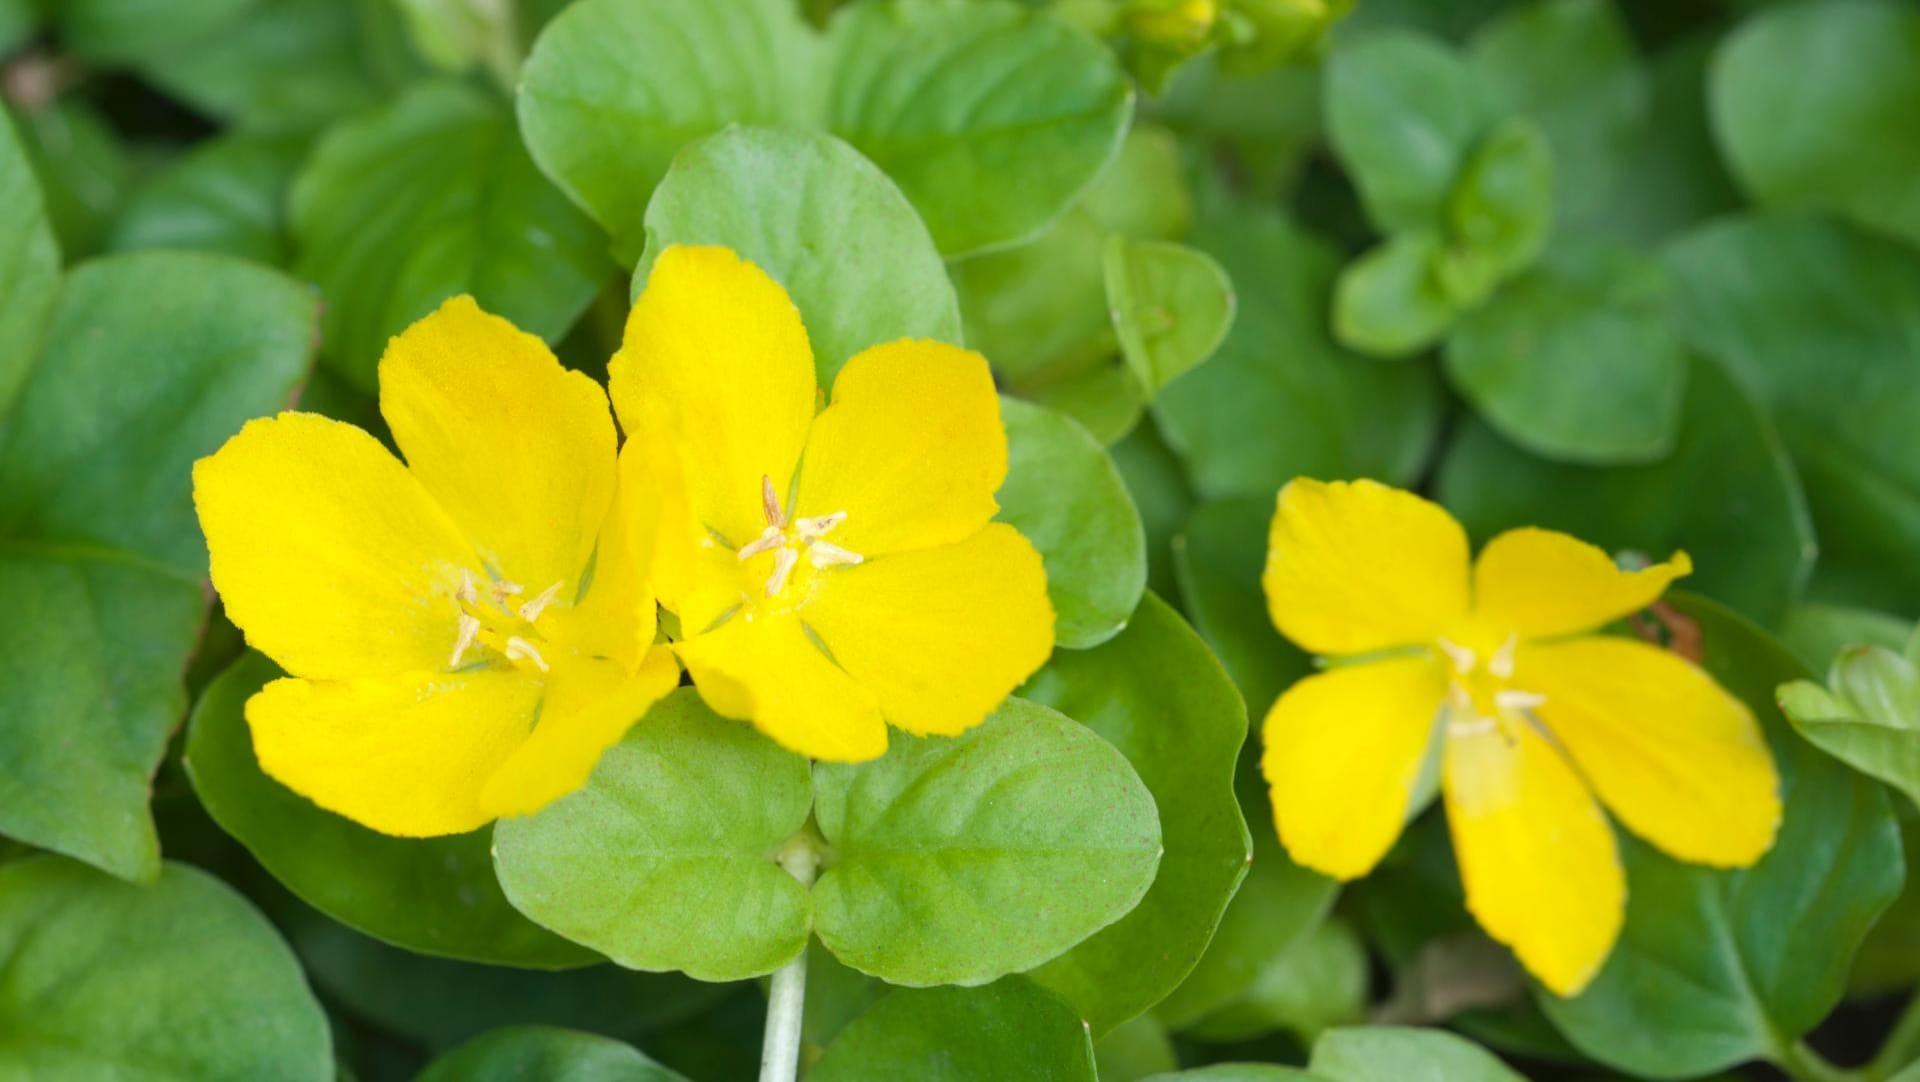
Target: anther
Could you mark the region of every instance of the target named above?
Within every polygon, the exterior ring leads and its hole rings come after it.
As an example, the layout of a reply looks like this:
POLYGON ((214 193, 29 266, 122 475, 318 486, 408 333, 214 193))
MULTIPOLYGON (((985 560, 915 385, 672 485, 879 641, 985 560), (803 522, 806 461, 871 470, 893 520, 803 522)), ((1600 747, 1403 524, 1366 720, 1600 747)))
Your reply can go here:
POLYGON ((786 524, 786 517, 770 477, 763 474, 762 485, 763 512, 770 527, 784 528, 786 524))
POLYGON ((1464 675, 1471 672, 1475 667, 1477 656, 1474 649, 1454 643, 1443 637, 1437 640, 1438 647, 1451 659, 1456 672, 1464 675))
POLYGON ((516 636, 508 638, 506 642, 505 656, 510 660, 530 659, 543 673, 551 670, 535 646, 525 639, 516 636))
POLYGON ((809 561, 814 568, 821 569, 845 565, 856 565, 863 562, 863 556, 823 540, 815 539, 808 546, 809 561))
POLYGON ((776 596, 783 590, 798 559, 798 555, 793 549, 784 547, 776 553, 774 570, 766 581, 766 592, 769 597, 776 596))
POLYGON ((1488 663, 1488 670, 1494 676, 1501 679, 1510 679, 1514 672, 1517 635, 1510 634, 1488 663))
POLYGON ((1450 735, 1465 736, 1494 730, 1498 727, 1496 721, 1490 717, 1478 716, 1470 716, 1465 718, 1456 718, 1448 721, 1448 731, 1450 735))
POLYGON ((463 612, 458 616, 458 637, 447 666, 451 669, 458 666, 465 652, 470 646, 481 629, 481 623, 478 618, 463 612))
POLYGON ((456 599, 464 603, 471 603, 476 600, 477 595, 471 575, 467 570, 461 569, 461 584, 455 595, 456 599))
POLYGON ((490 585, 490 592, 493 599, 496 603, 504 605, 508 597, 520 595, 525 589, 519 584, 506 580, 499 580, 490 585))
POLYGON ((798 519, 794 521, 793 526, 796 533, 802 540, 812 541, 819 539, 846 520, 847 512, 843 510, 826 515, 798 519))
POLYGON ((535 621, 544 609, 554 598, 562 586, 562 582, 556 581, 535 598, 521 605, 517 611, 521 618, 530 623, 535 621))
POLYGON ((756 540, 741 548, 737 554, 737 559, 743 561, 778 547, 784 543, 785 535, 780 527, 769 525, 756 540))
POLYGON ((1544 704, 1547 698, 1543 695, 1516 689, 1503 689, 1494 694, 1494 704, 1502 710, 1515 711, 1526 711, 1534 709, 1544 704))

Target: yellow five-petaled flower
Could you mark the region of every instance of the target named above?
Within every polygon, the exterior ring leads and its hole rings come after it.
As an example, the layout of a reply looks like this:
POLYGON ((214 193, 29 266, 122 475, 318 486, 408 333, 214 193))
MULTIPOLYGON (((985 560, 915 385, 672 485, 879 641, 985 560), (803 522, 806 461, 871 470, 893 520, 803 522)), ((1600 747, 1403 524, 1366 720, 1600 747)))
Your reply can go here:
POLYGON ((800 314, 782 288, 760 269, 723 248, 675 246, 661 251, 629 318, 621 351, 610 365, 611 396, 622 424, 656 468, 646 518, 658 524, 655 589, 679 621, 678 655, 715 711, 751 722, 783 745, 819 760, 860 761, 885 752, 888 723, 916 734, 956 734, 978 723, 1052 651, 1053 619, 1041 557, 1015 528, 992 521, 1008 466, 1006 436, 989 367, 979 354, 936 342, 904 340, 869 348, 846 361, 834 382, 831 404, 819 412, 814 358, 800 314))
POLYGON ((1275 703, 1266 719, 1264 764, 1279 835, 1295 861, 1343 880, 1364 875, 1381 859, 1402 829, 1428 756, 1437 741, 1442 792, 1469 909, 1549 990, 1576 995, 1596 974, 1620 932, 1627 889, 1603 803, 1632 831, 1677 859, 1723 867, 1751 865, 1770 848, 1780 817, 1778 783, 1770 753, 1748 708, 1698 667, 1652 644, 1590 632, 1653 603, 1691 565, 1684 553, 1640 571, 1622 571, 1600 550, 1561 533, 1521 528, 1493 538, 1470 569, 1466 534, 1442 508, 1417 496, 1372 482, 1326 483, 1302 479, 1280 492, 1263 582, 1274 623, 1295 644, 1335 661, 1328 670, 1298 682, 1275 703))
POLYGON ((406 465, 363 430, 313 414, 294 412, 252 422, 194 470, 194 497, 210 552, 212 578, 230 617, 253 645, 293 675, 266 685, 245 706, 256 752, 264 771, 316 803, 389 835, 430 836, 470 831, 499 816, 529 813, 584 783, 601 753, 677 681, 678 670, 667 650, 652 648, 657 609, 644 581, 649 527, 640 517, 635 456, 619 453, 606 396, 590 378, 563 369, 545 345, 463 297, 454 298, 391 342, 379 366, 380 406, 406 465))

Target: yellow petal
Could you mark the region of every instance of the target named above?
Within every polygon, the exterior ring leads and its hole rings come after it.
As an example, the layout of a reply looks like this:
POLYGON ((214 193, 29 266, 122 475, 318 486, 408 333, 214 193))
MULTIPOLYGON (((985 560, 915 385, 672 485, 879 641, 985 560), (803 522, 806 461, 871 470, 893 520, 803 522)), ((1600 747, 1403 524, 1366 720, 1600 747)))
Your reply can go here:
POLYGON ((525 740, 540 697, 540 685, 511 670, 482 669, 455 674, 416 672, 386 678, 327 682, 280 678, 251 698, 245 708, 257 758, 267 774, 321 806, 383 833, 418 838, 476 830, 494 817, 479 803, 483 786, 525 740))
POLYGON ((675 648, 708 705, 724 716, 747 720, 783 746, 817 760, 854 762, 873 759, 886 752, 886 727, 873 696, 833 663, 815 644, 797 618, 791 615, 758 615, 751 619, 743 612, 713 630, 678 643, 675 648))
POLYGON ((1273 704, 1264 724, 1262 768, 1270 786, 1276 829, 1295 862, 1343 880, 1364 876, 1375 866, 1401 832, 1448 685, 1445 670, 1436 658, 1419 655, 1332 669, 1296 682, 1273 704))
POLYGON ((619 482, 591 557, 586 593, 575 601, 570 593, 539 617, 547 636, 581 654, 612 660, 631 675, 651 648, 656 630, 656 607, 646 581, 650 550, 657 534, 645 511, 650 483, 643 458, 631 444, 619 456, 619 482))
POLYGON ((661 432, 681 453, 687 496, 697 523, 718 533, 735 548, 754 539, 766 525, 762 509, 762 477, 770 478, 780 498, 787 497, 818 397, 812 355, 799 313, 781 286, 760 269, 724 248, 673 246, 661 251, 628 318, 622 347, 610 364, 611 392, 622 424, 629 433, 661 432))
POLYGON ((458 634, 458 608, 451 595, 459 587, 462 566, 479 575, 472 550, 453 523, 395 457, 364 431, 314 414, 284 413, 275 418, 251 421, 218 451, 194 466, 194 498, 211 557, 211 576, 231 619, 245 632, 248 642, 294 674, 315 679, 380 675, 445 667, 458 634))
POLYGON ((668 647, 657 647, 648 653, 638 672, 630 675, 624 667, 601 662, 557 663, 534 731, 485 783, 480 795, 481 809, 491 817, 529 815, 584 785, 604 752, 677 684, 679 670, 668 647), (571 677, 586 686, 563 692, 560 682, 571 677))
POLYGON ((535 593, 558 581, 569 597, 576 591, 614 488, 616 435, 605 395, 590 377, 564 369, 540 339, 522 332, 506 320, 482 311, 470 296, 458 295, 390 341, 379 367, 381 410, 410 469, 498 573, 535 593))
POLYGON ((992 375, 985 359, 976 353, 939 342, 903 340, 864 350, 849 360, 835 379, 831 405, 815 419, 805 452, 796 509, 809 517, 845 511, 847 518, 832 531, 831 542, 866 556, 960 542, 988 523, 999 509, 995 496, 1008 472, 1007 440, 992 375))
POLYGON ((1041 559, 1034 547, 1010 525, 997 523, 956 544, 892 554, 855 566, 831 569, 800 614, 842 667, 875 697, 887 722, 916 734, 955 735, 975 725, 1045 662, 1052 650, 1054 620, 1041 559))
POLYGON ((1660 597, 1672 581, 1691 572, 1692 564, 1685 552, 1676 552, 1667 562, 1630 572, 1620 570, 1603 550, 1564 533, 1526 527, 1497 535, 1481 552, 1474 571, 1475 612, 1483 623, 1530 639, 1591 630, 1610 621, 1647 607, 1660 597))
POLYGON ((1593 978, 1617 939, 1624 915, 1625 883, 1613 834, 1599 807, 1565 758, 1530 723, 1514 718, 1503 727, 1452 728, 1444 740, 1443 784, 1449 823, 1469 909, 1492 938, 1511 947, 1523 965, 1550 990, 1561 996, 1575 996, 1593 978))
POLYGON ((1600 798, 1629 829, 1678 859, 1721 867, 1749 866, 1770 848, 1780 820, 1779 782, 1769 750, 1750 710, 1698 667, 1667 651, 1631 639, 1592 636, 1555 643, 1522 646, 1516 658, 1516 684, 1546 697, 1536 710, 1600 798))
POLYGON ((1300 477, 1287 484, 1279 493, 1263 580, 1272 619, 1283 634, 1308 651, 1324 655, 1343 655, 1431 641, 1467 609, 1467 537, 1456 521, 1440 506, 1407 492, 1367 480, 1325 483, 1300 477))

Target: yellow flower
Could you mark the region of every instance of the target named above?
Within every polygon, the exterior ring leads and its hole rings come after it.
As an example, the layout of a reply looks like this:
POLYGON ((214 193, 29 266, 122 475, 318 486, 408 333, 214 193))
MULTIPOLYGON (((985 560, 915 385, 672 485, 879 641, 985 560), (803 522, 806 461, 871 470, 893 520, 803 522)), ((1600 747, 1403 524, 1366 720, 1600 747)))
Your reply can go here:
POLYGON ((212 578, 230 616, 253 645, 293 675, 266 685, 245 707, 256 753, 265 772, 320 805, 389 835, 428 836, 470 831, 499 816, 527 814, 583 784, 601 753, 678 680, 670 653, 652 648, 656 608, 643 583, 645 550, 632 496, 638 458, 618 454, 606 396, 590 378, 563 369, 545 345, 461 296, 393 339, 379 365, 380 406, 406 465, 361 429, 306 412, 255 420, 194 469, 194 498, 210 552, 212 578))
POLYGON ((1125 10, 1125 22, 1129 33, 1138 40, 1173 47, 1196 47, 1205 41, 1218 15, 1216 0, 1133 0, 1125 10))
POLYGON ((1365 875, 1401 832, 1431 745, 1438 738, 1442 790, 1469 910, 1556 995, 1577 995, 1603 963, 1621 927, 1626 889, 1613 835, 1596 797, 1631 831, 1678 859, 1721 867, 1748 866, 1769 849, 1780 818, 1778 782, 1768 749, 1749 710, 1696 666, 1649 643, 1586 633, 1653 603, 1691 565, 1684 553, 1640 571, 1619 571, 1603 551, 1562 533, 1520 528, 1493 538, 1471 568, 1464 530, 1442 508, 1415 495, 1367 481, 1327 484, 1302 478, 1280 491, 1263 582, 1276 627, 1304 649, 1344 661, 1293 685, 1266 718, 1264 763, 1280 837, 1295 861, 1343 880, 1365 875))
POLYGON ((1040 556, 1016 529, 992 521, 1007 468, 1006 436, 990 371, 980 355, 947 344, 904 340, 869 348, 848 360, 835 379, 831 404, 818 414, 814 360, 800 315, 782 288, 762 271, 724 248, 675 246, 662 250, 630 315, 622 349, 610 365, 612 397, 622 425, 664 465, 649 515, 659 526, 656 589, 680 622, 678 653, 709 705, 723 715, 750 720, 777 742, 816 759, 859 762, 885 752, 887 722, 916 734, 956 734, 975 725, 1045 660, 1053 644, 1053 617, 1040 556))

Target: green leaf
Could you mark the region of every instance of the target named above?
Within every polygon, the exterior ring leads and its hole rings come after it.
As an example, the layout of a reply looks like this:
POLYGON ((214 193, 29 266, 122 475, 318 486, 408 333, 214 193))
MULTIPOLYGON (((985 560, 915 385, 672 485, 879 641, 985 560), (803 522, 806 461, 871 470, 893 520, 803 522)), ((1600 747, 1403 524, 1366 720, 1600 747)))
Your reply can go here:
POLYGON ((388 340, 451 295, 470 292, 483 309, 508 318, 523 330, 553 342, 570 326, 601 285, 608 270, 599 233, 535 168, 517 139, 511 114, 488 97, 457 82, 423 84, 387 106, 336 126, 323 137, 296 182, 291 198, 291 224, 300 253, 295 272, 319 284, 326 296, 326 355, 336 368, 364 389, 374 390, 376 366, 388 340))
POLYGON ((1158 1002, 1179 985, 1206 950, 1228 902, 1245 877, 1251 856, 1250 837, 1233 792, 1234 769, 1247 732, 1244 706, 1218 662, 1181 618, 1159 598, 1148 594, 1121 635, 1090 651, 1058 653, 1019 693, 1083 723, 1122 752, 1155 800, 1164 850, 1156 880, 1137 906, 1119 921, 1029 975, 1070 1002, 1098 1037, 1158 1002))
POLYGON ((807 1074, 808 1082, 866 1082, 877 1079, 911 1079, 915 1082, 980 1082, 997 1079, 1031 1082, 1096 1082, 1092 1043, 1079 1018, 1065 1003, 1022 977, 1010 977, 981 988, 902 989, 894 991, 846 1029, 807 1074))
POLYGON ((316 313, 310 294, 275 273, 223 257, 180 253, 136 253, 92 261, 70 274, 63 286, 37 362, 0 425, 0 584, 15 613, 0 630, 0 713, 10 720, 9 765, 0 781, 0 833, 87 861, 123 877, 150 879, 159 871, 157 844, 147 807, 150 778, 186 705, 182 677, 204 618, 206 553, 190 502, 190 464, 213 451, 248 418, 285 405, 307 369, 316 313))
POLYGON ((586 964, 597 956, 527 921, 507 901, 494 877, 490 829, 443 838, 415 839, 384 836, 318 807, 265 775, 255 759, 243 711, 246 699, 281 671, 261 655, 248 652, 211 683, 194 707, 184 761, 197 796, 218 824, 246 847, 267 870, 309 904, 356 929, 411 950, 490 964, 547 967, 586 964))
POLYGON ((122 61, 188 46, 194 39, 230 24, 258 0, 88 0, 66 0, 52 7, 63 46, 74 54, 96 62, 122 61))
POLYGON ((191 866, 167 864, 151 887, 135 887, 58 857, 39 857, 0 865, 0 1026, 8 1035, 0 1047, 0 1073, 14 1078, 113 1079, 128 1082, 254 1082, 259 1079, 324 1082, 335 1077, 326 1016, 307 988, 295 958, 264 918, 230 888, 191 866))
POLYGON ((752 0, 688 10, 671 3, 584 0, 553 20, 536 44, 523 72, 520 107, 529 148, 544 170, 607 229, 624 256, 638 254, 645 203, 681 145, 731 123, 818 128, 840 135, 892 177, 925 220, 942 253, 950 257, 1031 237, 1053 219, 1114 154, 1130 111, 1131 91, 1111 52, 1083 33, 1047 15, 1009 3, 962 3, 957 0, 882 0, 842 9, 823 37, 804 24, 795 5, 779 0, 752 0))
POLYGON ((1005 397, 1000 400, 1009 443, 1009 473, 998 495, 1000 520, 1015 526, 1040 552, 1045 563, 1048 592, 1056 613, 1056 644, 1075 649, 1098 645, 1121 631, 1144 591, 1146 574, 1145 538, 1140 518, 1115 465, 1099 442, 1069 417, 1035 404, 1005 397))
POLYGON ((513 86, 522 56, 518 25, 522 4, 502 4, 494 0, 394 0, 405 18, 409 36, 422 56, 444 71, 460 72, 481 63, 503 86, 513 86))
POLYGON ((1107 446, 1122 438, 1136 426, 1144 413, 1148 393, 1141 387, 1132 371, 1116 358, 1109 358, 1094 367, 1070 377, 1029 388, 1026 393, 1032 401, 1062 414, 1079 423, 1098 444, 1107 446))
POLYGON ((734 128, 688 145, 662 179, 646 212, 646 254, 633 276, 637 296, 661 250, 672 244, 717 244, 727 246, 771 275, 786 288, 804 319, 821 386, 828 387, 843 362, 866 347, 903 338, 922 338, 957 343, 962 339, 958 303, 937 249, 911 205, 889 179, 851 147, 832 136, 807 131, 734 128))
POLYGON ((1824 1017, 1840 997, 1853 954, 1870 927, 1900 891, 1904 874, 1899 832, 1883 788, 1798 739, 1772 704, 1774 688, 1804 675, 1797 662, 1765 634, 1724 608, 1682 595, 1673 600, 1700 627, 1706 671, 1752 707, 1761 721, 1781 774, 1784 815, 1773 849, 1749 870, 1719 871, 1675 862, 1629 836, 1622 836, 1630 899, 1620 939, 1602 970, 1581 996, 1565 1001, 1538 990, 1535 996, 1559 1029, 1584 1053, 1616 1069, 1657 1077, 1691 1077, 1758 1057, 1776 1058, 1824 1017))
POLYGON ((1232 324, 1235 302, 1232 284, 1219 264, 1203 252, 1172 242, 1131 240, 1116 233, 1107 240, 1103 262, 1107 297, 1113 325, 1128 367, 1143 387, 1154 392, 1206 360, 1218 347, 1232 324))
POLYGON ((1450 382, 1503 437, 1541 457, 1593 464, 1654 461, 1670 454, 1677 436, 1688 368, 1686 352, 1669 323, 1669 278, 1660 264, 1628 248, 1595 243, 1558 247, 1539 268, 1510 284, 1485 306, 1465 317, 1449 336, 1444 354, 1450 382))
POLYGON ((1776 695, 1781 709, 1807 740, 1863 773, 1883 781, 1920 804, 1920 636, 1909 640, 1903 652, 1872 645, 1851 646, 1832 659, 1825 688, 1807 679, 1780 686, 1776 695))
POLYGON ((808 817, 809 785, 806 760, 779 747, 747 725, 717 716, 691 688, 682 688, 657 705, 601 760, 587 786, 529 817, 501 820, 494 830, 498 878, 509 900, 533 920, 630 968, 653 971, 680 970, 703 981, 734 980, 770 973, 800 953, 806 942, 810 906, 806 889, 774 860, 773 851, 799 830, 808 817))
POLYGON ((1496 1057, 1461 1037, 1440 1030, 1382 1026, 1366 1026, 1330 1030, 1315 1042, 1308 1070, 1330 1082, 1525 1082, 1525 1078, 1502 1064, 1496 1057))
POLYGON ((8 299, 0 309, 0 416, 4 416, 18 390, 31 371, 59 287, 60 253, 35 176, 9 116, 0 110, 0 294, 8 299))
POLYGON ((131 189, 133 168, 128 149, 105 116, 78 97, 69 97, 21 115, 24 142, 38 176, 47 215, 69 260, 96 253, 103 243, 107 229, 131 189))
POLYGON ((1187 1070, 1150 1076, 1140 1082, 1329 1082, 1324 1077, 1294 1068, 1262 1064, 1240 1063, 1219 1063, 1187 1070))
POLYGON ((1193 497, 1182 465, 1167 446, 1150 417, 1109 449, 1141 517, 1147 544, 1150 589, 1166 598, 1179 597, 1180 586, 1174 577, 1173 558, 1174 537, 1192 511, 1193 497))
POLYGON ((1336 287, 1333 308, 1334 335, 1344 347, 1382 358, 1400 358, 1417 354, 1438 341, 1455 319, 1455 290, 1470 290, 1476 302, 1493 284, 1491 265, 1469 250, 1464 252, 1464 271, 1443 270, 1450 254, 1437 234, 1426 230, 1399 233, 1363 253, 1342 269, 1336 287))
POLYGON ((1640 466, 1582 466, 1538 460, 1502 440, 1484 422, 1468 422, 1456 435, 1440 465, 1437 490, 1441 499, 1482 543, 1504 529, 1530 525, 1562 530, 1612 551, 1630 550, 1661 559, 1677 548, 1688 550, 1697 567, 1688 585, 1738 608, 1763 624, 1777 624, 1793 601, 1813 561, 1815 547, 1800 488, 1768 420, 1752 400, 1717 364, 1698 359, 1691 365, 1674 450, 1662 461, 1640 466))
POLYGON ((1242 204, 1210 210, 1202 219, 1194 243, 1217 258, 1238 286, 1238 312, 1232 329, 1213 359, 1166 387, 1152 408, 1168 443, 1188 464, 1196 491, 1209 500, 1243 495, 1268 499, 1293 476, 1340 477, 1368 476, 1392 483, 1410 483, 1425 462, 1439 426, 1438 385, 1427 367, 1371 365, 1333 344, 1325 323, 1339 257, 1330 246, 1270 210, 1242 204))
POLYGON ((1920 252, 1831 222, 1803 218, 1731 219, 1676 241, 1665 253, 1678 281, 1677 307, 1682 336, 1726 365, 1771 411, 1800 472, 1822 547, 1816 591, 1823 599, 1907 610, 1920 609, 1920 563, 1911 558, 1920 547, 1920 429, 1910 422, 1920 414, 1920 366, 1911 362, 1920 347, 1920 252))
POLYGON ((1568 223, 1590 223, 1608 207, 1617 180, 1639 166, 1632 153, 1633 142, 1649 112, 1650 80, 1636 53, 1626 25, 1609 0, 1538 0, 1509 9, 1473 36, 1472 63, 1503 107, 1538 122, 1552 149, 1556 200, 1561 218, 1568 223))
POLYGON ((1121 1024, 1095 1042, 1096 1073, 1101 1082, 1138 1082, 1146 1077, 1172 1071, 1177 1067, 1177 1055, 1171 1039, 1165 1029, 1153 1015, 1145 1014, 1121 1024))
POLYGON ((1239 688, 1251 717, 1262 719, 1284 689, 1313 671, 1309 657, 1278 633, 1269 614, 1261 578, 1266 559, 1274 497, 1210 502, 1194 510, 1174 544, 1174 559, 1186 607, 1196 627, 1217 654, 1239 688))
POLYGON ((1355 182, 1370 220, 1383 233, 1436 227, 1453 182, 1474 143, 1496 116, 1490 94, 1477 72, 1446 46, 1421 34, 1397 30, 1358 36, 1332 53, 1325 76, 1326 125, 1335 152, 1355 182))
POLYGON ((290 187, 306 155, 308 141, 301 137, 234 134, 203 142, 145 182, 127 202, 114 223, 107 243, 111 249, 172 248, 222 252, 268 264, 285 265, 291 253, 284 208, 290 187))
MULTIPOLYGON (((1532 123, 1515 117, 1496 125, 1473 146, 1445 203, 1445 225, 1449 246, 1470 252, 1474 261, 1484 263, 1492 280, 1503 280, 1533 264, 1545 247, 1553 224, 1553 190, 1554 163, 1543 135, 1532 123)), ((1485 291, 1477 289, 1458 290, 1448 292, 1455 301, 1477 300, 1485 291)))
POLYGON ((528 1082, 539 1079, 565 1079, 569 1082, 685 1082, 684 1076, 656 1064, 631 1046, 608 1038, 567 1030, 533 1026, 518 1026, 491 1031, 436 1059, 414 1082, 528 1082))
POLYGON ((1670 46, 1652 59, 1651 102, 1625 155, 1632 167, 1614 171, 1611 206, 1597 221, 1614 239, 1656 243, 1711 218, 1736 211, 1744 202, 1722 161, 1709 128, 1706 100, 1707 67, 1716 39, 1703 33, 1670 46))
POLYGON ((1335 916, 1322 921, 1266 962, 1250 985, 1225 1006, 1184 1028, 1182 1034, 1196 1041, 1233 1042, 1250 1039, 1282 1029, 1306 1044, 1329 1027, 1357 1022, 1365 1012, 1370 963, 1364 943, 1350 925, 1335 916))
POLYGON ((1815 603, 1803 603, 1790 610, 1778 633, 1779 640, 1811 671, 1823 672, 1845 647, 1867 645, 1883 646, 1892 650, 1901 650, 1906 646, 1915 626, 1913 622, 1874 610, 1815 603))
POLYGON ((1119 750, 1085 727, 1043 706, 1013 698, 961 736, 917 738, 897 731, 885 757, 866 764, 819 763, 814 767, 815 817, 832 855, 814 889, 817 933, 843 963, 897 985, 980 984, 1051 960, 1133 910, 1154 880, 1163 840, 1153 798, 1119 750))
POLYGON ((1780 7, 1746 21, 1719 49, 1709 86, 1713 124, 1732 170, 1756 203, 1769 206, 1818 208, 1912 241, 1920 241, 1920 195, 1909 181, 1920 169, 1920 146, 1911 137, 1912 119, 1920 110, 1920 13, 1898 4, 1844 2, 1780 7), (1799 117, 1818 118, 1818 123, 1791 122, 1799 117))

